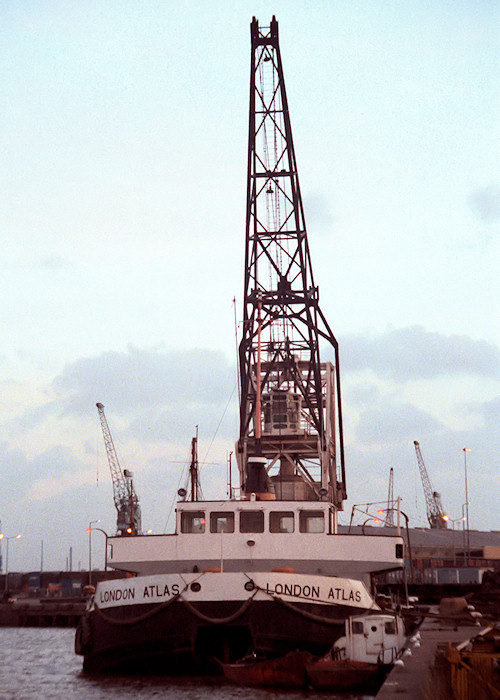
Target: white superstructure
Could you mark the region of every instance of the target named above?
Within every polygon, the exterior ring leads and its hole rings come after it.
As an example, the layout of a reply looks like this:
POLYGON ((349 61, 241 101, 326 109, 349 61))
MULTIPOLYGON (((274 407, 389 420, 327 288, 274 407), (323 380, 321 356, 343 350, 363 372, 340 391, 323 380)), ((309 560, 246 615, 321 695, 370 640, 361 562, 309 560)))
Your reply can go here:
POLYGON ((277 568, 288 568, 296 573, 348 577, 363 581, 369 588, 371 574, 403 566, 403 539, 398 536, 386 536, 337 534, 335 508, 326 502, 260 501, 234 501, 184 502, 178 504, 176 520, 176 534, 109 538, 110 552, 108 563, 111 567, 141 575, 201 572, 215 568, 223 572, 270 572, 277 568))

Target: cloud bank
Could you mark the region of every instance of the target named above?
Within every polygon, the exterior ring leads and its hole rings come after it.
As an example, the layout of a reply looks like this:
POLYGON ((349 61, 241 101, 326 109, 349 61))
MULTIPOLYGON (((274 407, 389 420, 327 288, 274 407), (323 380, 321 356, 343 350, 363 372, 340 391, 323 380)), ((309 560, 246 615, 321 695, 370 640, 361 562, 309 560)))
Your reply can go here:
POLYGON ((470 197, 469 202, 473 210, 479 217, 481 219, 487 223, 492 223, 500 218, 500 187, 491 184, 490 186, 476 190, 470 197))
POLYGON ((465 335, 455 335, 445 336, 436 332, 427 331, 421 325, 391 330, 383 334, 375 335, 357 334, 348 336, 342 340, 341 349, 342 367, 348 372, 370 369, 379 376, 389 378, 399 382, 405 382, 417 379, 432 379, 444 375, 457 375, 472 374, 494 379, 500 377, 500 348, 483 340, 475 340, 465 335))

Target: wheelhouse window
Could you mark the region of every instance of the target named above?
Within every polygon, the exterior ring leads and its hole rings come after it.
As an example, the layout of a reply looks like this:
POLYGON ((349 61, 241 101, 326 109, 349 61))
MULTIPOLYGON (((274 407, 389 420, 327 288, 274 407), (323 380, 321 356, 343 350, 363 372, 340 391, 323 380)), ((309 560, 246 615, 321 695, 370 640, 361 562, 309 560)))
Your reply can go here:
POLYGON ((212 512, 210 515, 210 533, 234 533, 234 513, 230 512, 212 512))
POLYGON ((395 635, 396 633, 396 626, 394 621, 389 621, 391 622, 385 622, 384 629, 385 627, 385 633, 389 635, 395 635))
POLYGON ((264 515, 263 511, 240 511, 240 532, 245 533, 259 533, 264 532, 264 515))
POLYGON ((301 533, 321 533, 325 531, 324 519, 324 515, 323 511, 304 510, 300 512, 299 519, 299 528, 301 533))
POLYGON ((294 532, 294 512, 282 511, 284 512, 270 512, 270 533, 290 533, 294 532))
POLYGON ((181 533, 205 533, 205 513, 202 511, 186 511, 181 513, 181 533))
POLYGON ((353 621, 352 624, 352 633, 355 634, 364 634, 364 629, 363 622, 359 621, 353 621))

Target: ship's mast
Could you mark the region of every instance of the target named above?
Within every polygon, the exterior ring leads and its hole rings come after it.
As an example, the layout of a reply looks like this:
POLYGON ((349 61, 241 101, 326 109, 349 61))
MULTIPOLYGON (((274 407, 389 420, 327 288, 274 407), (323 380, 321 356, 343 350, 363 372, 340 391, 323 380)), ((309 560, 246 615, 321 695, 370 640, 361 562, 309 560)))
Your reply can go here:
POLYGON ((318 290, 314 283, 309 251, 278 38, 278 24, 274 16, 269 27, 260 27, 254 17, 251 26, 251 63, 244 298, 242 339, 239 350, 241 386, 240 431, 237 456, 245 494, 260 497, 298 500, 329 499, 338 509, 346 497, 338 351, 338 344, 319 307, 318 290), (331 348, 332 362, 320 362, 320 341, 331 348))

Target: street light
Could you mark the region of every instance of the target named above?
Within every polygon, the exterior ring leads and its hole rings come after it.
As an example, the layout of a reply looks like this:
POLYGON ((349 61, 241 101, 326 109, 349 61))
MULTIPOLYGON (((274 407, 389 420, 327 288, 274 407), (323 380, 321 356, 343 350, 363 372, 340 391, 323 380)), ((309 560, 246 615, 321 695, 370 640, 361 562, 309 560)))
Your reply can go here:
MULTIPOLYGON (((408 550, 410 569, 411 584, 415 583, 414 582, 414 574, 413 561, 410 538, 409 521, 409 516, 400 509, 400 496, 397 500, 398 504, 397 512, 398 520, 398 534, 400 534, 400 525, 399 527, 400 515, 402 515, 405 519, 405 523, 407 538, 408 550)), ((385 512, 394 511, 394 507, 389 509, 381 509, 376 512, 380 514, 385 512)), ((405 581, 405 587, 406 585, 406 568, 404 569, 405 581)), ((407 603, 408 601, 408 593, 406 589, 407 603)))
POLYGON ((0 541, 5 539, 6 543, 6 551, 5 574, 5 585, 4 590, 7 591, 8 589, 8 565, 9 545, 9 541, 13 539, 19 539, 23 536, 20 534, 14 536, 6 537, 2 532, 0 535, 0 541))
POLYGON ((104 570, 107 571, 107 555, 108 539, 108 535, 102 528, 94 527, 95 528, 90 528, 92 532, 93 531, 99 531, 104 534, 105 538, 105 565, 104 570))
POLYGON ((466 526, 467 518, 465 514, 465 510, 467 506, 467 503, 463 503, 461 507, 462 509, 462 517, 461 519, 463 522, 462 528, 463 532, 463 549, 464 555, 463 553, 464 562, 466 559, 466 526))
POLYGON ((88 584, 90 587, 91 583, 92 559, 91 542, 92 525, 101 521, 98 518, 97 520, 91 521, 89 523, 89 527, 88 525, 87 531, 89 535, 89 571, 88 584))
POLYGON ((446 522, 451 522, 452 526, 452 542, 453 556, 454 568, 457 564, 456 559, 456 555, 455 530, 455 522, 461 522, 465 523, 466 518, 463 514, 461 518, 451 519, 448 515, 444 515, 443 518, 446 522))
POLYGON ((470 548, 470 540, 469 517, 469 512, 468 508, 469 504, 468 493, 467 468, 467 452, 472 450, 469 448, 465 447, 460 450, 464 452, 464 460, 465 482, 466 514, 465 512, 466 522, 466 565, 469 566, 470 548))

